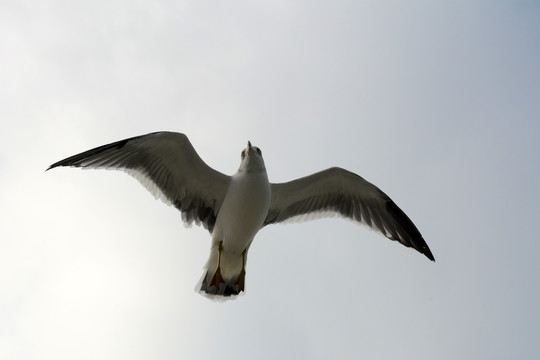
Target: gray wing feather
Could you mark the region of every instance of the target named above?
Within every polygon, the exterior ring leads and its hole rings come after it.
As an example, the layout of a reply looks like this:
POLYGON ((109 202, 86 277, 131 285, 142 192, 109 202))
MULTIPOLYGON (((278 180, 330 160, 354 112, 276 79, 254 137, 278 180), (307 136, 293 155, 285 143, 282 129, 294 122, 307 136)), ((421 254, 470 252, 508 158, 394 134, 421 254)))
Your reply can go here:
POLYGON ((193 222, 201 224, 212 233, 216 218, 230 182, 230 177, 223 174, 209 167, 198 155, 186 135, 172 132, 157 132, 150 134, 134 137, 95 148, 70 157, 52 164, 47 170, 60 166, 66 166, 88 168, 102 168, 123 170, 133 176, 158 197, 180 210, 184 221, 189 224, 193 222))
POLYGON ((270 208, 264 224, 267 225, 293 219, 308 220, 313 216, 333 214, 337 214, 366 225, 380 232, 388 238, 399 242, 407 247, 411 247, 422 253, 431 260, 435 260, 432 253, 417 228, 409 218, 387 195, 374 185, 355 174, 340 168, 332 168, 298 179, 285 183, 271 184, 272 198, 270 208))

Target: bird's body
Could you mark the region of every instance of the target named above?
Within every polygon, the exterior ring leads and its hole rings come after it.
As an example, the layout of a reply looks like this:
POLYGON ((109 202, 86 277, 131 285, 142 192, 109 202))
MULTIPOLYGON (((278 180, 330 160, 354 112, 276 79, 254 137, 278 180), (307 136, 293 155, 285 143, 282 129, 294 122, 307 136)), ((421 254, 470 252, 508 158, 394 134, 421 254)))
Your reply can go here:
MULTIPOLYGON (((271 195, 270 184, 264 167, 249 171, 241 167, 236 174, 232 176, 231 182, 218 215, 212 236, 212 244, 211 253, 207 265, 207 272, 202 282, 203 291, 211 292, 212 277, 217 273, 219 264, 219 273, 222 277, 224 286, 223 293, 243 291, 244 287, 245 264, 247 257, 247 251, 256 234, 262 227, 270 205, 271 195)), ((219 284, 214 284, 216 292, 220 293, 219 284)))
POLYGON ((324 212, 338 214, 374 228, 387 237, 417 250, 433 260, 433 256, 418 230, 401 209, 382 191, 356 174, 340 168, 331 168, 312 175, 285 183, 273 184, 269 182, 261 150, 248 142, 247 148, 242 151, 242 160, 238 171, 232 176, 227 176, 207 166, 197 154, 184 134, 168 132, 160 132, 131 138, 95 148, 60 161, 48 167, 67 166, 98 168, 111 168, 124 170, 135 177, 158 197, 179 209, 185 222, 201 224, 212 234, 212 244, 210 254, 202 280, 200 290, 209 295, 225 296, 236 295, 244 290, 247 252, 257 232, 266 225, 281 222, 294 217, 307 217, 311 214, 324 212))

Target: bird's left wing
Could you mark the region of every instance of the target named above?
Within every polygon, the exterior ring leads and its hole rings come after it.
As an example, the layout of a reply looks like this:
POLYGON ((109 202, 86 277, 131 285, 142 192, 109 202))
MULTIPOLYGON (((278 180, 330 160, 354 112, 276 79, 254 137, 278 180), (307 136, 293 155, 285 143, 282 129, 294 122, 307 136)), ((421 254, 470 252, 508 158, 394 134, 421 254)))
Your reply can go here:
POLYGON ((194 221, 198 224, 202 223, 205 228, 212 232, 218 212, 225 196, 231 178, 209 167, 198 155, 186 135, 173 132, 158 132, 150 134, 134 137, 95 148, 70 157, 52 164, 47 170, 60 166, 67 166, 87 168, 103 168, 123 170, 134 177, 157 197, 174 206, 181 211, 183 220, 189 224, 194 221))
POLYGON ((271 184, 272 198, 270 208, 264 223, 266 225, 292 219, 308 220, 313 215, 332 213, 337 214, 367 225, 373 229, 377 230, 390 239, 395 240, 408 247, 412 247, 430 259, 434 260, 432 253, 417 228, 409 218, 388 196, 375 186, 356 174, 340 168, 332 168, 298 179, 285 183, 271 184))

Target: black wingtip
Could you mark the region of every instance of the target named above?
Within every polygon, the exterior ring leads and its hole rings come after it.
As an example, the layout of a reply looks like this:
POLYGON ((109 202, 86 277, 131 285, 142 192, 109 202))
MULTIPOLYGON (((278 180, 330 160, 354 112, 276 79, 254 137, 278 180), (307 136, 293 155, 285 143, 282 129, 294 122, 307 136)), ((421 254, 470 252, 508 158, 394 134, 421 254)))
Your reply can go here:
POLYGON ((83 160, 88 157, 98 154, 111 149, 120 149, 126 145, 129 141, 146 136, 142 135, 123 140, 97 147, 81 153, 72 156, 54 163, 48 167, 45 171, 47 171, 53 168, 60 166, 69 166, 80 167, 79 162, 83 160))
POLYGON ((49 166, 45 171, 48 171, 59 166, 65 166, 68 164, 61 164, 66 160, 62 160, 60 161, 55 163, 49 166))
POLYGON ((404 235, 402 239, 397 236, 391 238, 391 239, 400 241, 405 246, 414 248, 414 249, 423 254, 434 263, 435 259, 430 249, 417 228, 407 215, 385 194, 381 192, 386 198, 386 209, 398 223, 401 228, 402 229, 398 232, 404 235))
POLYGON ((422 247, 422 249, 416 249, 418 250, 423 254, 429 259, 434 262, 435 262, 435 259, 431 251, 427 245, 426 243, 426 246, 422 247))
POLYGON ((67 162, 65 161, 69 159, 65 159, 60 161, 59 161, 49 166, 45 171, 46 171, 50 170, 59 166, 67 166, 72 164, 66 163, 67 162))

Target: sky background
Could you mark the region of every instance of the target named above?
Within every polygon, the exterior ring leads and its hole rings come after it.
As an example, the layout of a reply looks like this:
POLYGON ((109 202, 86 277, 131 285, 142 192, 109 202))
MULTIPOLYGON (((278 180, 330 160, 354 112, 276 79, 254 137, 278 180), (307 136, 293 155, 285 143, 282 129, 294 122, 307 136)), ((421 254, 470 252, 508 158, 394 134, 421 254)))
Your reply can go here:
POLYGON ((332 359, 533 359, 540 353, 540 243, 538 238, 540 183, 540 1, 99 1, 4 1, 0 1, 0 359, 332 359), (210 236, 202 227, 184 228, 179 212, 154 199, 137 181, 121 172, 66 169, 44 172, 51 163, 95 146, 159 130, 184 132, 209 166, 232 175, 240 164, 240 152, 249 140, 262 149, 271 182, 283 182, 337 165, 359 174, 385 191, 413 220, 432 249, 436 262, 351 222, 337 218, 268 227, 259 232, 249 252, 245 296, 223 303, 209 301, 194 291, 209 252, 210 236))

